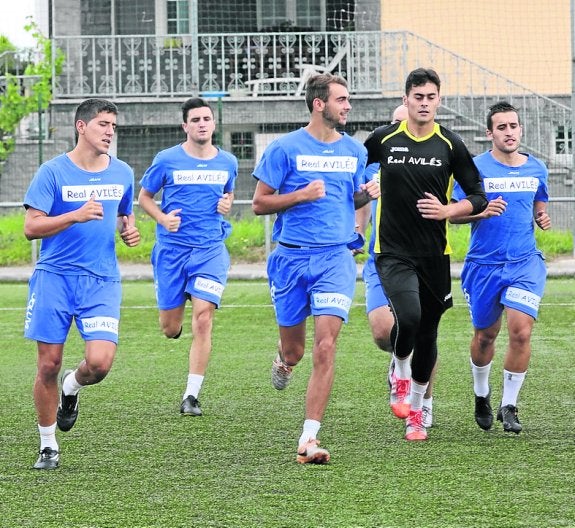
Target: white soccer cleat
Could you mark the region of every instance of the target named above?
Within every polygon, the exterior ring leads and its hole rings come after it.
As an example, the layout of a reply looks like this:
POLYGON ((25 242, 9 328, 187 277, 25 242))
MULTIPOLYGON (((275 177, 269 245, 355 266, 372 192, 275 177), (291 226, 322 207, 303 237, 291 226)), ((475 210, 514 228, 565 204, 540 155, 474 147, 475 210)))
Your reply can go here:
POLYGON ((278 390, 282 390, 286 388, 291 378, 292 374, 293 368, 285 364, 278 353, 272 364, 271 373, 271 378, 273 387, 278 390))
POLYGON ((316 439, 311 439, 299 446, 296 459, 298 463, 303 464, 311 463, 312 464, 326 464, 330 459, 330 455, 327 450, 319 447, 320 442, 316 439))

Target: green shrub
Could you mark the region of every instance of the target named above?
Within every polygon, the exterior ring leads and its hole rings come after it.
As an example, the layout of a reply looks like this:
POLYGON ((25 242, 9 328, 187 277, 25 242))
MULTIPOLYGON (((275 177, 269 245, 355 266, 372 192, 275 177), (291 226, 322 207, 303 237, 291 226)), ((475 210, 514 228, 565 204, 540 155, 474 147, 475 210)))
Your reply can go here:
MULTIPOLYGON (((226 242, 233 262, 262 262, 265 258, 265 217, 254 217, 233 221, 233 232, 226 242)), ((23 234, 24 217, 23 213, 11 213, 0 217, 0 266, 29 265, 32 259, 32 247, 30 242, 26 240, 23 234)), ((118 258, 123 262, 148 263, 155 238, 155 222, 143 212, 136 212, 136 221, 141 234, 141 242, 137 247, 129 248, 119 241, 117 245, 118 258)), ((571 232, 558 230, 541 231, 536 229, 536 238, 538 246, 549 259, 564 255, 571 255, 573 251, 573 236, 571 232)), ((451 259, 455 262, 463 261, 468 247, 470 230, 469 225, 450 225, 449 230, 449 240, 453 251, 451 259)), ((368 255, 364 254, 356 257, 357 262, 364 262, 368 255)), ((370 228, 366 236, 370 236, 370 228)))

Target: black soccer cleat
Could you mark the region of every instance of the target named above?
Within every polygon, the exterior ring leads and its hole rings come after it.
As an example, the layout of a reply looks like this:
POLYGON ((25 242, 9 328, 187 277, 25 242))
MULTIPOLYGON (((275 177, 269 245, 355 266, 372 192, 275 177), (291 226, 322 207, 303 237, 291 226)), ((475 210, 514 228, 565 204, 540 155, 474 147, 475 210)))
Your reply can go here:
POLYGON ((181 405, 180 412, 182 415, 191 416, 202 416, 202 411, 198 399, 191 395, 189 395, 183 400, 181 405))
POLYGON ((475 420, 481 429, 486 430, 491 429, 493 421, 493 415, 492 408, 490 404, 490 393, 485 397, 475 395, 475 420))
POLYGON ((60 401, 57 412, 57 425, 60 430, 64 432, 69 431, 74 425, 78 416, 78 401, 79 399, 78 394, 65 396, 62 388, 64 380, 69 374, 73 373, 73 370, 67 370, 62 374, 61 381, 61 394, 60 401))
POLYGON ((507 405, 499 408, 497 415, 497 420, 502 422, 504 431, 507 432, 513 432, 519 434, 522 430, 522 426, 518 418, 518 410, 516 406, 511 405, 507 405))
POLYGON ((56 469, 59 464, 59 452, 49 447, 46 447, 39 452, 39 456, 36 462, 33 467, 35 469, 56 469))

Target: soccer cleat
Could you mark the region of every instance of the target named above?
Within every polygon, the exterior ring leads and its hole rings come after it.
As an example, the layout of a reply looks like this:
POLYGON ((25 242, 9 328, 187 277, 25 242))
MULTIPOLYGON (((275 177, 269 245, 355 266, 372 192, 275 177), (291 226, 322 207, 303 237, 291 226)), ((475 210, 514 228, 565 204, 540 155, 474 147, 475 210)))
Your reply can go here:
POLYGON ((282 390, 286 388, 291 378, 292 374, 293 368, 285 364, 278 353, 272 364, 271 373, 271 379, 273 387, 278 390, 282 390))
POLYGON ((427 440, 427 431, 423 424, 423 411, 420 409, 416 411, 409 411, 409 415, 405 421, 405 439, 410 441, 427 440))
POLYGON ((33 467, 35 469, 56 469, 59 464, 59 452, 49 447, 46 447, 39 452, 39 456, 36 462, 33 467))
POLYGON ((422 424, 427 430, 427 428, 431 428, 433 424, 433 417, 432 408, 424 405, 422 408, 422 424))
POLYGON ((500 407, 497 414, 497 420, 502 422, 504 431, 507 432, 513 432, 519 434, 522 430, 522 426, 518 418, 518 411, 517 407, 509 404, 504 406, 500 407))
POLYGON ((393 413, 397 418, 404 419, 408 417, 410 410, 409 396, 411 381, 410 379, 400 379, 393 373, 391 377, 390 406, 393 413))
POLYGON ((199 401, 193 395, 189 395, 183 400, 181 405, 180 412, 182 415, 191 416, 202 416, 202 412, 199 401))
POLYGON ((79 399, 78 394, 65 396, 63 390, 63 384, 65 379, 68 375, 73 373, 73 370, 65 370, 61 377, 61 395, 59 405, 57 411, 57 425, 60 430, 64 432, 69 431, 74 425, 78 416, 78 407, 79 399))
POLYGON ((330 459, 330 455, 327 450, 319 447, 320 442, 316 439, 309 439, 307 442, 299 446, 296 459, 298 463, 303 464, 311 463, 312 464, 326 464, 330 459))
POLYGON ((479 427, 484 430, 488 430, 492 427, 493 419, 493 414, 492 409, 490 403, 490 393, 485 397, 475 395, 475 420, 479 427))

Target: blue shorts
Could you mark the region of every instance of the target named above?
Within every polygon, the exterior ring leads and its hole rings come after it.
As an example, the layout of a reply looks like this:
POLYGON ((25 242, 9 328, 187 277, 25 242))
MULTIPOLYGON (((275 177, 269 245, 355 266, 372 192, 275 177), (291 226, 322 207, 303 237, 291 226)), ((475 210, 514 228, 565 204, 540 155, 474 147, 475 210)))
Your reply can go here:
POLYGON ((288 248, 278 245, 270 255, 268 259, 267 267, 271 296, 275 311, 277 323, 281 326, 293 326, 302 322, 310 315, 335 315, 347 322, 354 295, 357 272, 356 263, 350 251, 345 245, 322 248, 288 248))
POLYGON ((505 306, 537 318, 539 306, 544 292, 547 272, 543 257, 539 254, 535 254, 521 261, 499 264, 479 264, 472 261, 466 261, 461 274, 461 284, 464 296, 468 304, 473 326, 478 329, 490 328, 501 316, 505 306))
POLYGON ((193 297, 214 303, 218 308, 226 285, 230 262, 229 254, 224 242, 205 248, 186 248, 175 246, 167 246, 156 243, 152 251, 151 260, 153 267, 154 281, 158 308, 162 310, 168 310, 176 308, 185 303, 187 299, 193 297))
POLYGON ((25 321, 25 338, 52 344, 61 344, 65 342, 74 318, 83 341, 106 340, 117 344, 122 292, 120 281, 107 281, 93 276, 83 275, 62 275, 44 270, 35 270, 29 281, 29 293, 25 321))
POLYGON ((364 266, 362 275, 365 285, 366 311, 368 314, 372 311, 380 307, 389 306, 389 302, 385 293, 375 266, 375 261, 373 255, 370 255, 364 266))

